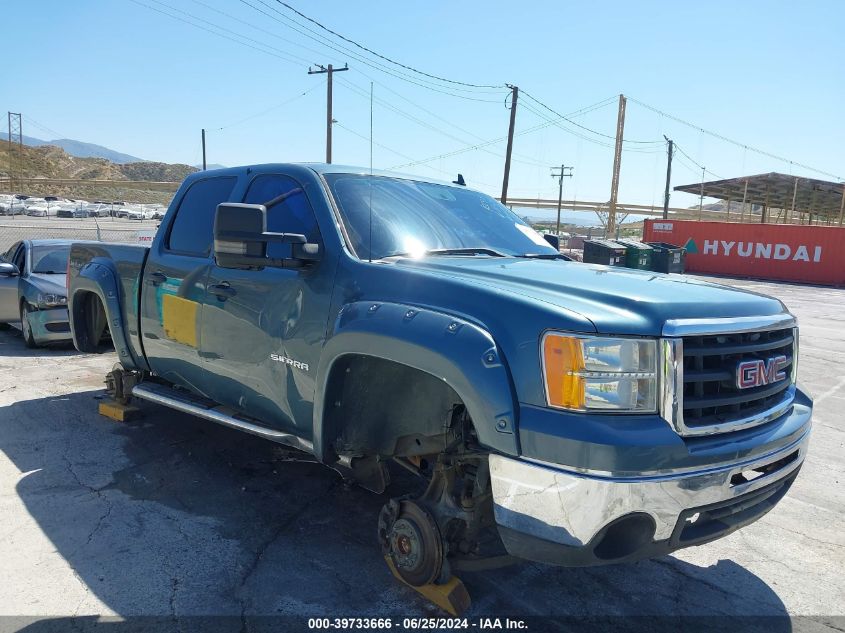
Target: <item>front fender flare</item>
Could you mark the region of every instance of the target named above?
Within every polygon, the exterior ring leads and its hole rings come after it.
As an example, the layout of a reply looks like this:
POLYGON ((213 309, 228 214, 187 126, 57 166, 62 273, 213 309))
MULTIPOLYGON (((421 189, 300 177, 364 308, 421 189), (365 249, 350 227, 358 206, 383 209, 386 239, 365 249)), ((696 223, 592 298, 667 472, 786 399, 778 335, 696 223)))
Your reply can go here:
POLYGON ((518 455, 517 412, 515 392, 503 354, 489 332, 466 320, 430 309, 394 303, 372 302, 359 302, 346 305, 339 313, 321 356, 316 378, 317 389, 314 408, 314 453, 322 461, 329 459, 331 438, 327 437, 324 425, 327 390, 333 367, 337 360, 348 355, 366 355, 380 358, 415 368, 442 379, 460 396, 474 424, 479 441, 484 446, 505 454, 518 455))
POLYGON ((79 350, 79 343, 73 323, 82 317, 81 311, 82 307, 77 301, 83 292, 93 293, 99 298, 103 307, 113 343, 121 364, 125 369, 147 370, 145 363, 139 361, 132 352, 123 320, 120 298, 121 288, 119 277, 113 261, 107 258, 98 257, 85 264, 71 282, 71 292, 68 298, 68 307, 74 344, 79 350))

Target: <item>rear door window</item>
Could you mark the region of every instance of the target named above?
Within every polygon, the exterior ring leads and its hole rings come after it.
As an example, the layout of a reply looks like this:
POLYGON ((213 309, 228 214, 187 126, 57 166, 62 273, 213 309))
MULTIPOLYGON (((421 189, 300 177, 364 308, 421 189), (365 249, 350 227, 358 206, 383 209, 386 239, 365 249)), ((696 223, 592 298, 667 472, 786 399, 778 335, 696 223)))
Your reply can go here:
POLYGON ((168 240, 168 248, 172 251, 184 254, 207 257, 210 253, 213 237, 213 224, 216 207, 221 203, 228 201, 237 179, 233 177, 218 177, 200 180, 192 184, 181 201, 171 228, 168 240))

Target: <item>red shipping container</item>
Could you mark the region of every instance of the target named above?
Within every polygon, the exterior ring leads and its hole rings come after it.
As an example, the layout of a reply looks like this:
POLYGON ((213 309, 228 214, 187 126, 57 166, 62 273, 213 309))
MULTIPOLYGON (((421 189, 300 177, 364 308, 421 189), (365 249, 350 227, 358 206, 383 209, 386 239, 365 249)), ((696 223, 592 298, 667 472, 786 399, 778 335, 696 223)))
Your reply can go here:
POLYGON ((729 223, 719 222, 700 222, 685 220, 645 220, 644 241, 661 241, 687 247, 687 271, 821 284, 845 285, 845 228, 822 226, 729 223))

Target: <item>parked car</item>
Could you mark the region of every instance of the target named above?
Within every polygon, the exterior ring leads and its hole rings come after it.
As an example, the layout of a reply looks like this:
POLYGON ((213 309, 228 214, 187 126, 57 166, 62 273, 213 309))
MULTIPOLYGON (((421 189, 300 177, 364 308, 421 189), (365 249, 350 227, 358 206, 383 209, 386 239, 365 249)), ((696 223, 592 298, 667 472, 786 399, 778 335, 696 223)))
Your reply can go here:
POLYGON ((63 218, 86 218, 90 216, 88 208, 81 206, 61 206, 56 212, 56 217, 63 218))
POLYGON ((1 201, 0 202, 0 216, 8 216, 23 215, 25 211, 25 207, 21 201, 14 199, 10 199, 1 201))
POLYGON ((71 241, 66 240, 24 240, 15 244, 0 257, 0 323, 6 324, 19 322, 26 347, 34 347, 48 343, 69 341, 71 337, 68 316, 65 280, 71 241))
POLYGON ((86 208, 89 217, 109 217, 111 213, 110 205, 101 203, 90 203, 86 208))
POLYGON ((303 450, 366 488, 381 493, 389 483, 389 461, 420 475, 422 494, 390 499, 376 520, 382 550, 406 583, 422 585, 447 579, 450 563, 476 551, 488 526, 512 556, 573 567, 630 562, 718 539, 762 517, 787 493, 804 461, 810 436, 812 401, 797 383, 797 322, 778 299, 680 276, 566 261, 546 240, 496 199, 464 187, 337 165, 282 165, 233 168, 191 175, 182 184, 150 247, 124 244, 73 244, 69 269, 69 308, 74 343, 81 352, 94 351, 109 328, 122 365, 108 375, 109 392, 119 400, 144 399, 303 450))
POLYGON ((142 208, 129 207, 125 207, 125 218, 135 220, 143 220, 152 218, 152 212, 142 208))
POLYGON ((26 207, 25 211, 25 215, 33 217, 48 217, 50 210, 49 206, 45 203, 41 204, 33 204, 26 207))
POLYGON ((151 208, 151 219, 159 220, 163 218, 166 212, 166 208, 162 206, 156 206, 151 208))

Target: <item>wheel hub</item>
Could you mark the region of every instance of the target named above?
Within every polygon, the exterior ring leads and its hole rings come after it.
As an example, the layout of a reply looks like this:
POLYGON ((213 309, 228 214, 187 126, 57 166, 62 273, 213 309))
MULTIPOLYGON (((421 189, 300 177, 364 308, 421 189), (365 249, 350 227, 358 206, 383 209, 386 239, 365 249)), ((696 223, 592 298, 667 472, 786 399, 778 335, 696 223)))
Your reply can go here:
POLYGON ((422 537, 416 525, 412 522, 404 518, 396 521, 393 526, 390 536, 392 557, 396 566, 402 569, 413 570, 418 568, 423 550, 422 537))
POLYGON ((413 501, 403 501, 399 504, 392 500, 382 511, 379 530, 383 550, 390 558, 399 574, 409 585, 420 586, 432 583, 439 578, 443 567, 444 557, 444 548, 439 529, 429 512, 413 501))

